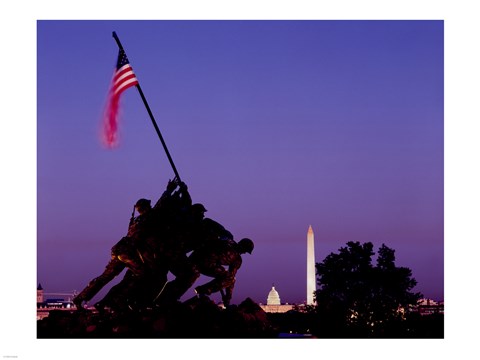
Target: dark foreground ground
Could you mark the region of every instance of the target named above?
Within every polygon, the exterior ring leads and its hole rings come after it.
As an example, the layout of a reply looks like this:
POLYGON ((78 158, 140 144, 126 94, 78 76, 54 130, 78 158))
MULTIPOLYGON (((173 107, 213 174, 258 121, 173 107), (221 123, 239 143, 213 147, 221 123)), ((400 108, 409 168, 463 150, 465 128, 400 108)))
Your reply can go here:
POLYGON ((150 309, 140 312, 133 312, 121 314, 101 313, 89 311, 51 311, 49 316, 37 322, 37 338, 275 338, 280 336, 279 330, 272 325, 264 311, 254 302, 248 298, 239 305, 222 309, 206 297, 189 304, 177 303, 166 308, 150 309))
POLYGON ((319 319, 307 314, 292 311, 284 314, 272 314, 264 312, 256 302, 247 297, 241 304, 222 309, 206 297, 189 303, 177 303, 166 308, 150 309, 140 312, 132 312, 124 314, 101 313, 89 311, 51 311, 49 316, 37 322, 37 338, 193 338, 253 338, 257 339, 276 338, 353 338, 376 337, 411 338, 443 338, 443 317, 413 317, 400 328, 380 336, 372 334, 337 332, 330 326, 321 326, 319 319))

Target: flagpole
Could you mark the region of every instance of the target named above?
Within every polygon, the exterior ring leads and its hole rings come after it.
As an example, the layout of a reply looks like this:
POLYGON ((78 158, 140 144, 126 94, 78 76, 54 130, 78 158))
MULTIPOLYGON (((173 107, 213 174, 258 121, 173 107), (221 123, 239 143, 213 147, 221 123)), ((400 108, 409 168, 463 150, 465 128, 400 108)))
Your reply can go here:
MULTIPOLYGON (((139 83, 136 86, 149 115, 153 125, 160 140, 166 153, 168 159, 177 179, 180 183, 181 180, 172 158, 169 152, 165 142, 156 122, 152 112, 150 108, 142 90, 139 83)), ((115 31, 114 30, 113 36, 120 50, 124 50, 124 49, 115 31)))

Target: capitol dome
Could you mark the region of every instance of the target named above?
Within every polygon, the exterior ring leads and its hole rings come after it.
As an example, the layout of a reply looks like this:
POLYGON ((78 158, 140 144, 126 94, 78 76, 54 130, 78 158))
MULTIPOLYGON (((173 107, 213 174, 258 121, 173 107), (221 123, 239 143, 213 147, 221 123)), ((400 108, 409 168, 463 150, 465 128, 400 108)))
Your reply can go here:
POLYGON ((279 305, 281 304, 280 299, 280 297, 274 286, 272 286, 272 288, 268 295, 267 301, 267 305, 279 305))

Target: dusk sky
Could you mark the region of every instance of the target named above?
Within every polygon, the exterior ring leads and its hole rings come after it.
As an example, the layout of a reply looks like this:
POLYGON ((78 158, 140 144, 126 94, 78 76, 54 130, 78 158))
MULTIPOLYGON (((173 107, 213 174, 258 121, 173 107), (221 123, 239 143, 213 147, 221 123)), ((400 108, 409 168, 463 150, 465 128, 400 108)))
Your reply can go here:
MULTIPOLYGON (((233 303, 248 297, 264 303, 273 282, 284 302, 303 302, 306 297, 306 237, 309 224, 314 229, 317 263, 350 241, 372 242, 376 251, 382 243, 396 250, 396 265, 410 267, 419 285, 413 290, 446 302, 445 341, 413 341, 402 347, 394 340, 339 343, 336 339, 305 342, 266 341, 265 357, 310 358, 316 354, 337 358, 395 359, 436 357, 478 358, 476 316, 469 303, 479 298, 477 282, 479 249, 478 204, 480 200, 478 162, 480 56, 478 44, 479 24, 474 2, 453 2, 424 0, 382 1, 282 1, 244 0, 240 3, 214 0, 163 2, 83 1, 80 7, 55 0, 36 2, 2 2, 0 14, 2 86, 0 90, 2 179, 0 216, 4 237, 1 242, 0 356, 42 359, 89 358, 104 343, 104 353, 117 359, 158 358, 165 349, 178 349, 178 341, 137 341, 134 346, 112 346, 112 342, 94 342, 97 348, 78 341, 40 341, 36 339, 35 288, 40 281, 48 293, 80 291, 107 263, 111 246, 125 235, 133 203, 142 196, 156 200, 174 175, 135 87, 123 94, 120 147, 113 150, 104 149, 99 138, 100 123, 118 51, 111 31, 118 32, 183 181, 187 183, 194 201, 206 204, 208 216, 222 223, 239 239, 250 236, 257 246, 251 256, 247 255, 238 274, 233 303), (46 21, 50 19, 273 19, 264 21, 46 21), (274 19, 415 19, 419 21, 278 21, 274 19)), ((253 348, 226 341, 214 345, 229 351, 229 359, 245 359, 253 348)), ((211 342, 190 341, 181 354, 199 357, 200 352, 211 355, 211 342)))
POLYGON ((306 235, 309 224, 314 230, 317 263, 350 241, 372 242, 376 251, 383 243, 395 250, 397 266, 409 267, 418 283, 414 290, 439 301, 444 297, 444 177, 444 97, 444 23, 440 21, 39 21, 37 25, 37 225, 37 278, 47 292, 81 291, 91 279, 99 275, 109 260, 110 249, 126 232, 133 204, 142 196, 156 201, 174 174, 135 87, 123 93, 119 148, 109 150, 102 146, 99 136, 102 114, 118 50, 111 31, 117 31, 183 181, 187 183, 194 202, 202 202, 208 210, 206 215, 224 225, 238 240, 249 236, 256 244, 253 255, 243 255, 244 263, 239 272, 232 302, 237 303, 248 297, 264 303, 273 283, 283 302, 303 302, 306 298, 306 235))

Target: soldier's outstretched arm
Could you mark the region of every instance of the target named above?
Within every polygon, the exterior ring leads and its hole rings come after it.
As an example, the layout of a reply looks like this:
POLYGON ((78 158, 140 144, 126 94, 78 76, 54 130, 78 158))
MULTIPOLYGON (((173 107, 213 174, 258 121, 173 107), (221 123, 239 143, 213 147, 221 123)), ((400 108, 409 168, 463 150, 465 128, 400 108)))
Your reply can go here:
POLYGON ((172 196, 173 191, 176 189, 177 185, 177 183, 175 179, 174 180, 170 180, 168 181, 166 189, 161 196, 154 206, 153 208, 155 209, 159 208, 166 199, 172 196))
POLYGON ((189 194, 187 185, 183 182, 180 182, 179 186, 181 193, 183 201, 185 201, 185 203, 192 204, 192 199, 190 194, 189 194))
POLYGON ((178 185, 178 180, 176 177, 172 180, 170 180, 168 181, 166 191, 170 193, 171 193, 176 189, 179 184, 178 185))

